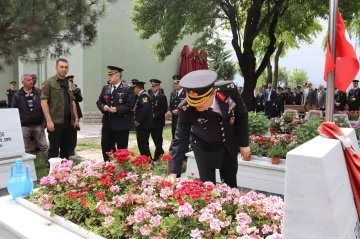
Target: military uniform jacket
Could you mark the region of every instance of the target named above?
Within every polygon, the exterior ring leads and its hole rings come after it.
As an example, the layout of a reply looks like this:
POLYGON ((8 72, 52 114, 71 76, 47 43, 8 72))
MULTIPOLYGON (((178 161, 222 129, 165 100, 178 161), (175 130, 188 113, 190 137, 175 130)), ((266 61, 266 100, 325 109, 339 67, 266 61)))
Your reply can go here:
POLYGON ((152 101, 150 96, 146 91, 142 91, 139 95, 137 99, 137 101, 135 105, 135 121, 139 123, 140 125, 136 127, 137 130, 146 129, 150 129, 154 128, 153 116, 152 109, 152 101))
POLYGON ((233 82, 216 82, 215 87, 217 90, 215 100, 221 111, 221 115, 215 112, 210 107, 208 111, 197 112, 195 107, 189 106, 185 99, 179 107, 179 118, 174 140, 172 142, 170 149, 170 153, 173 158, 169 163, 169 173, 181 174, 181 167, 185 154, 188 150, 189 137, 191 136, 191 145, 196 159, 198 163, 203 164, 210 168, 221 168, 225 151, 227 149, 232 158, 224 160, 237 160, 237 156, 239 151, 239 146, 244 147, 249 146, 248 119, 248 115, 247 110, 240 95, 237 90, 233 82))
POLYGON ((343 111, 345 107, 347 101, 347 97, 345 92, 339 91, 335 91, 334 95, 334 99, 335 103, 340 103, 340 105, 338 106, 335 105, 335 109, 340 110, 338 111, 343 111))
POLYGON ((358 111, 358 109, 360 105, 360 88, 355 88, 357 89, 351 88, 353 89, 350 89, 348 96, 348 105, 353 108, 356 108, 358 111), (352 97, 353 98, 357 99, 354 101, 352 101, 352 97))
POLYGON ((184 88, 178 97, 177 95, 177 91, 172 92, 170 96, 170 101, 168 109, 168 111, 172 112, 173 110, 177 109, 179 105, 186 97, 186 92, 184 88))
POLYGON ((111 90, 112 86, 108 85, 104 86, 102 90, 98 100, 96 103, 99 109, 103 114, 102 123, 110 123, 113 131, 130 130, 133 126, 133 119, 132 110, 134 106, 135 100, 133 92, 127 85, 121 84, 111 94, 111 90), (103 110, 106 104, 110 107, 116 107, 117 111, 118 112, 112 113, 103 110))
POLYGON ((8 101, 8 105, 9 109, 11 107, 12 99, 14 95, 17 91, 18 90, 7 89, 6 93, 7 95, 8 101))
POLYGON ((154 94, 151 94, 152 104, 152 108, 154 124, 158 124, 164 126, 165 124, 165 113, 167 112, 168 108, 167 99, 165 95, 160 92, 155 96, 154 94))

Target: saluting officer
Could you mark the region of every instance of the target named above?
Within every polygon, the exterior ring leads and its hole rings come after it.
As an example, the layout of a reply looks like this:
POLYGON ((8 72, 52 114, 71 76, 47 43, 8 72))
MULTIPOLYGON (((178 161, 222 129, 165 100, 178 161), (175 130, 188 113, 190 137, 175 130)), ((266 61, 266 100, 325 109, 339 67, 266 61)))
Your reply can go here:
POLYGON ((168 109, 168 112, 166 113, 166 117, 169 118, 171 117, 172 125, 171 123, 172 131, 172 139, 176 138, 175 137, 175 132, 177 124, 178 118, 178 105, 185 99, 186 95, 185 91, 183 89, 179 83, 181 79, 181 76, 177 75, 175 75, 171 78, 173 78, 173 86, 175 90, 171 93, 170 97, 170 101, 168 109))
POLYGON ((10 87, 11 88, 7 89, 6 93, 8 98, 8 108, 11 108, 12 100, 12 99, 14 95, 17 91, 15 88, 16 84, 16 83, 17 82, 13 81, 11 82, 10 83, 10 87))
POLYGON ((151 91, 152 91, 150 95, 152 100, 152 107, 153 115, 154 127, 151 132, 151 136, 154 142, 155 146, 155 148, 154 161, 158 160, 163 153, 164 155, 164 151, 162 146, 163 142, 163 129, 165 125, 165 112, 166 114, 168 108, 167 99, 165 95, 160 91, 160 87, 161 81, 157 79, 152 79, 150 80, 151 86, 151 91))
POLYGON ((350 89, 348 96, 348 103, 349 111, 358 111, 360 106, 360 90, 358 87, 358 80, 353 80, 353 87, 354 88, 350 89))
POLYGON ((99 109, 103 114, 102 122, 103 124, 101 132, 101 144, 104 161, 109 161, 109 157, 106 152, 115 151, 115 142, 117 145, 117 149, 126 149, 128 146, 129 132, 132 127, 133 121, 133 116, 131 110, 133 109, 135 102, 133 91, 125 84, 121 81, 123 69, 113 66, 107 66, 108 71, 109 85, 104 86, 97 102, 96 102, 99 109))
POLYGON ((186 89, 187 93, 186 99, 179 106, 179 116, 175 138, 172 142, 170 149, 170 153, 173 158, 169 163, 169 178, 174 185, 176 176, 180 177, 184 155, 187 151, 190 134, 191 136, 191 144, 197 164, 201 181, 210 181, 215 183, 215 169, 220 169, 220 175, 222 180, 231 187, 237 187, 236 175, 238 168, 238 163, 237 158, 239 150, 244 158, 249 160, 250 156, 248 125, 248 114, 242 99, 233 82, 223 81, 215 82, 217 78, 217 73, 210 70, 200 70, 191 72, 184 76, 180 83, 182 87, 186 89))
POLYGON ((144 90, 144 86, 145 82, 140 81, 134 78, 132 81, 134 93, 138 96, 135 106, 135 125, 137 142, 139 150, 141 155, 145 155, 152 159, 149 144, 149 139, 151 131, 154 127, 152 107, 152 101, 150 95, 144 90))

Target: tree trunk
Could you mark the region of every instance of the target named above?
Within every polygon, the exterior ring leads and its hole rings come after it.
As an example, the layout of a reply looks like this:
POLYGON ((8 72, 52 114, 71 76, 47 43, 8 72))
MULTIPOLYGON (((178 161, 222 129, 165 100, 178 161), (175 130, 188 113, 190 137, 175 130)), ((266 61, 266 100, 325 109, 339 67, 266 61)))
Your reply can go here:
POLYGON ((273 75, 271 62, 270 58, 267 65, 267 77, 266 84, 272 83, 273 79, 273 75))
POLYGON ((282 41, 281 41, 278 47, 275 55, 274 64, 274 79, 273 86, 276 90, 277 86, 279 73, 279 59, 284 46, 284 42, 282 41))

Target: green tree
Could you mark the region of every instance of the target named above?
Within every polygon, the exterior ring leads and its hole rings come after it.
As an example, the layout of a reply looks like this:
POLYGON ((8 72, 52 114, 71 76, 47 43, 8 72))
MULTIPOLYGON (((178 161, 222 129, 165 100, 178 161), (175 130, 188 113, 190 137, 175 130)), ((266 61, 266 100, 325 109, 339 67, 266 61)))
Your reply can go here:
MULTIPOLYGON (((282 86, 287 87, 287 84, 286 79, 288 79, 289 78, 291 73, 290 72, 286 67, 281 67, 279 68, 278 77, 278 82, 277 86, 282 86)), ((258 88, 270 82, 267 81, 268 77, 268 71, 264 71, 260 76, 257 81, 257 83, 256 87, 258 88)), ((275 88, 275 85, 274 86, 275 88)))
POLYGON ((211 69, 217 72, 219 79, 228 80, 234 80, 235 76, 237 72, 236 64, 230 60, 232 52, 229 50, 225 50, 225 42, 218 36, 214 39, 210 39, 206 36, 208 35, 204 35, 200 38, 196 40, 195 47, 199 49, 205 49, 207 53, 208 60, 210 68, 211 69))
POLYGON ((302 86, 308 81, 308 77, 307 73, 305 69, 301 69, 295 68, 292 72, 289 78, 289 87, 293 88, 294 87, 298 86, 302 86))
MULTIPOLYGON (((244 80, 244 101, 250 111, 254 109, 253 100, 254 96, 253 93, 257 80, 265 69, 270 59, 276 48, 277 39, 276 34, 278 24, 290 8, 289 14, 299 14, 303 16, 302 21, 293 22, 292 26, 303 24, 306 28, 309 19, 326 18, 328 15, 328 0, 322 0, 203 0, 190 1, 174 0, 170 1, 156 0, 134 0, 133 10, 131 16, 135 29, 139 32, 140 38, 147 39, 156 34, 160 35, 160 41, 155 44, 153 48, 158 60, 162 61, 171 53, 180 40, 186 35, 197 33, 203 33, 216 32, 219 28, 231 30, 232 43, 244 80), (267 36, 268 42, 264 47, 264 53, 261 59, 257 59, 255 49, 253 48, 255 40, 262 34, 267 36)), ((344 19, 352 19, 354 15, 360 8, 360 1, 347 0, 339 1, 339 6, 343 10, 344 19)), ((289 24, 287 31, 291 32, 293 29, 289 24)))
MULTIPOLYGON (((63 56, 69 54, 71 45, 80 44, 84 47, 89 47, 95 42, 97 34, 97 23, 101 16, 105 14, 107 4, 115 2, 118 0, 50 0, 0 0, 0 58, 4 60, 6 64, 12 64, 15 60, 19 59, 23 61, 40 61, 46 54, 52 57, 63 56)), ((4 66, 0 65, 0 71, 4 66)))

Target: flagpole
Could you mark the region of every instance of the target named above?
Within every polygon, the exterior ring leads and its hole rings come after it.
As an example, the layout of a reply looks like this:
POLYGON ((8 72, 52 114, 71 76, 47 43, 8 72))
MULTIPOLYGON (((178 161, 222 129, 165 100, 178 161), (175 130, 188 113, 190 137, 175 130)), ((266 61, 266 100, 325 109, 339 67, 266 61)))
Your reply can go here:
MULTIPOLYGON (((335 62, 336 54, 336 34, 337 18, 338 0, 330 0, 329 7, 329 37, 330 49, 332 57, 333 58, 335 62)), ((331 122, 333 121, 334 103, 334 97, 335 75, 335 69, 329 73, 327 83, 326 102, 325 121, 331 122)))

